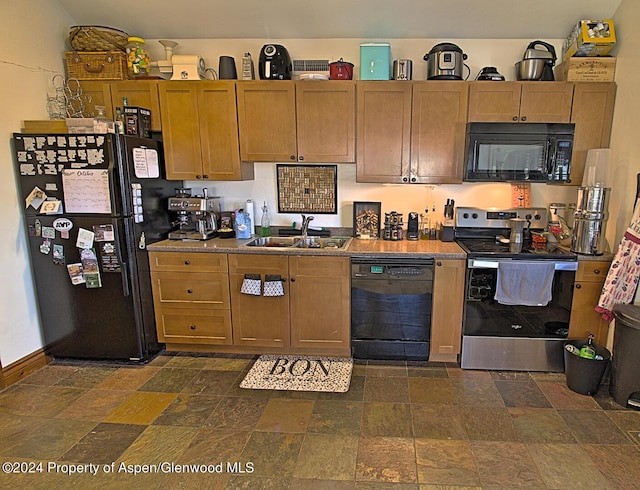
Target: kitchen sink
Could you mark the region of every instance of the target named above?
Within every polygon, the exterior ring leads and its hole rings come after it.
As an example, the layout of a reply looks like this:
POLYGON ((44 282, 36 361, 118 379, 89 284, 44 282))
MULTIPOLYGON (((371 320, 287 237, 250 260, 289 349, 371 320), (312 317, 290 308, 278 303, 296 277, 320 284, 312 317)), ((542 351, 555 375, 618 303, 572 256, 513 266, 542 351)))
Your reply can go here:
POLYGON ((301 237, 260 237, 256 238, 245 244, 245 246, 254 247, 268 247, 275 248, 292 247, 296 245, 297 241, 301 239, 301 237))
POLYGON ((350 237, 310 237, 304 238, 300 237, 294 247, 300 248, 325 249, 338 249, 343 250, 347 248, 350 242, 350 237))
POLYGON ((324 249, 345 250, 351 242, 351 237, 307 237, 296 236, 292 237, 258 237, 248 242, 243 246, 266 248, 297 248, 320 249, 324 249))

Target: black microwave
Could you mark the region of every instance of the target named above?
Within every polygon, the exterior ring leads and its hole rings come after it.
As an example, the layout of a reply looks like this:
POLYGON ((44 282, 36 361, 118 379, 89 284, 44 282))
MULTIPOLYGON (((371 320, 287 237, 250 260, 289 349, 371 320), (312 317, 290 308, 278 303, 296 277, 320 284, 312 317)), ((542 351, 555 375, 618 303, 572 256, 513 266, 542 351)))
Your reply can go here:
POLYGON ((575 124, 571 123, 477 123, 467 123, 466 151, 467 165, 464 180, 470 182, 544 182, 553 183, 570 182, 569 178, 574 136, 575 124))

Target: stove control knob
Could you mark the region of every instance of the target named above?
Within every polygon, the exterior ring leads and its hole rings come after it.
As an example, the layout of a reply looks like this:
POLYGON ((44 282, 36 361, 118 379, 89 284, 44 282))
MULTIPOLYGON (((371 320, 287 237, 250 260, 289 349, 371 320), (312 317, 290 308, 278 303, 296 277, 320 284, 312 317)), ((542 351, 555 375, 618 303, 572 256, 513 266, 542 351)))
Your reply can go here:
POLYGON ((464 219, 468 219, 469 218, 469 214, 465 212, 464 214, 463 212, 463 217, 464 219))
POLYGON ((473 213, 472 216, 473 219, 477 219, 478 218, 478 214, 477 213, 473 213))
POLYGON ((536 214, 534 217, 535 220, 539 220, 541 219, 541 215, 540 214, 536 214))
POLYGON ((525 219, 530 220, 532 219, 532 215, 530 214, 526 214, 525 217, 525 219))

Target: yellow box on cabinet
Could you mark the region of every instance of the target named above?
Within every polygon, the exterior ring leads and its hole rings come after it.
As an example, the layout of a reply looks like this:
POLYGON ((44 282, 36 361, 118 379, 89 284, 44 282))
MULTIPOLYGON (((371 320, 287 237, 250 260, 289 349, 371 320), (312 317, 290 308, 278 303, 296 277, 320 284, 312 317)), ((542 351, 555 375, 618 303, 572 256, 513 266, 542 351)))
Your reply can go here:
POLYGON ((560 64, 555 67, 554 71, 556 80, 561 81, 600 82, 614 82, 616 61, 616 57, 574 57, 566 59, 560 64))
POLYGON ((578 22, 565 42, 563 48, 563 60, 573 56, 583 57, 590 56, 606 56, 616 43, 616 37, 612 18, 603 20, 582 20, 578 22))

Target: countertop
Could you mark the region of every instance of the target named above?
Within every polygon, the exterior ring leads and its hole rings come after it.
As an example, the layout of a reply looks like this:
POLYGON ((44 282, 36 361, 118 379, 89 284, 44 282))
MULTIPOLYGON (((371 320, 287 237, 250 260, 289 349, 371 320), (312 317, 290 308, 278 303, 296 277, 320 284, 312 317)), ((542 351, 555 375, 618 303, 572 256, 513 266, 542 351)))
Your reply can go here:
MULTIPOLYGON (((353 238, 346 250, 326 249, 277 248, 251 247, 243 246, 251 240, 213 238, 205 241, 191 241, 165 240, 148 245, 147 249, 151 251, 184 252, 231 253, 290 255, 319 255, 342 256, 383 255, 391 256, 396 255, 406 257, 422 257, 427 256, 445 259, 465 259, 466 255, 462 248, 454 242, 443 242, 439 240, 397 241, 359 239, 353 238)), ((601 255, 588 255, 576 254, 579 261, 610 261, 615 257, 613 253, 608 252, 601 255)))
POLYGON ((346 250, 324 249, 278 248, 250 247, 244 246, 249 240, 215 238, 205 241, 189 241, 165 240, 148 245, 147 250, 152 251, 230 253, 304 255, 302 254, 341 256, 366 255, 401 255, 406 257, 417 256, 422 257, 426 255, 439 258, 460 259, 467 258, 465 253, 455 242, 443 242, 439 240, 427 240, 411 241, 407 240, 397 241, 353 239, 346 250))

